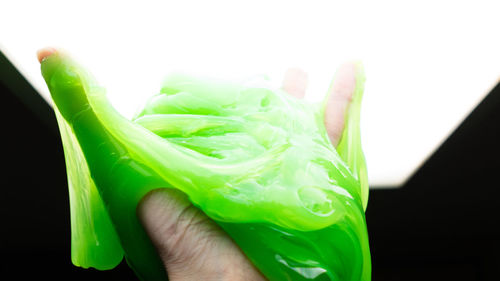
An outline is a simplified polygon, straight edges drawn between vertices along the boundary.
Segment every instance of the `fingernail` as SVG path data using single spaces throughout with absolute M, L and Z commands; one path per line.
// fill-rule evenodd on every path
M 44 47 L 46 48 L 39 49 L 37 52 L 37 56 L 38 60 L 40 63 L 50 56 L 51 55 L 57 51 L 55 48 L 49 47 Z

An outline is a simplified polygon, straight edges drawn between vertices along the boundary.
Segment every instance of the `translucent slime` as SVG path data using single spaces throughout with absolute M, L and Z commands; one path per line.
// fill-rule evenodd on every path
M 191 202 L 219 224 L 235 241 L 257 268 L 270 280 L 370 280 L 371 265 L 364 211 L 368 197 L 366 169 L 360 142 L 359 118 L 364 79 L 362 67 L 357 66 L 355 95 L 346 117 L 346 128 L 336 150 L 331 144 L 324 125 L 324 110 L 326 102 L 312 103 L 297 99 L 280 90 L 253 83 L 234 83 L 194 77 L 184 74 L 172 74 L 166 78 L 159 94 L 152 97 L 141 112 L 132 121 L 122 117 L 106 99 L 105 92 L 86 71 L 67 56 L 57 53 L 45 58 L 40 68 L 51 93 L 64 147 L 70 192 L 72 240 L 72 260 L 75 265 L 103 270 L 114 268 L 124 258 L 142 281 L 167 280 L 165 269 L 136 215 L 136 205 L 148 191 L 163 187 L 177 188 L 187 194 Z

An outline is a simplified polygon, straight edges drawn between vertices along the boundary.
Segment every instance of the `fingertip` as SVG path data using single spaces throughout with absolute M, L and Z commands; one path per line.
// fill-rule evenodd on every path
M 332 87 L 332 92 L 330 93 L 330 97 L 335 99 L 340 98 L 346 99 L 348 101 L 352 100 L 356 83 L 356 62 L 345 62 L 341 64 L 335 76 Z
M 141 198 L 137 207 L 137 211 L 139 218 L 147 224 L 153 225 L 162 221 L 162 220 L 157 218 L 151 221 L 151 217 L 155 218 L 163 213 L 170 214 L 174 213 L 174 214 L 180 210 L 182 210 L 187 206 L 191 204 L 188 199 L 186 194 L 176 189 L 170 188 L 158 188 L 150 191 Z
M 53 54 L 57 52 L 57 51 L 55 48 L 51 47 L 44 47 L 46 48 L 39 49 L 37 52 L 37 57 L 39 62 L 42 63 L 43 59 L 44 60 Z
M 350 104 L 351 104 L 355 90 L 356 84 L 356 76 L 357 62 L 348 61 L 341 64 L 335 74 L 328 95 L 328 100 L 326 104 L 325 117 L 325 123 L 328 134 L 333 145 L 337 146 L 345 127 L 345 118 Z
M 308 74 L 303 70 L 299 68 L 289 68 L 286 72 L 283 80 L 282 89 L 286 92 L 295 97 L 301 99 L 299 98 L 304 98 L 308 83 Z

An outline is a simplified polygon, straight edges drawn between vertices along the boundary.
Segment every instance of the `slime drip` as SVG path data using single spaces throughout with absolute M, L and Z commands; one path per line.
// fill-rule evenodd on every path
M 42 72 L 51 93 L 64 147 L 70 192 L 72 237 L 72 262 L 84 268 L 92 267 L 103 270 L 115 267 L 124 258 L 142 281 L 166 280 L 166 274 L 155 250 L 136 216 L 136 205 L 147 192 L 160 187 L 174 188 L 186 193 L 191 202 L 213 219 L 229 234 L 258 269 L 270 280 L 370 280 L 371 265 L 364 211 L 368 197 L 366 169 L 360 142 L 359 117 L 364 80 L 361 66 L 357 65 L 356 88 L 352 103 L 346 117 L 346 127 L 337 149 L 331 145 L 324 124 L 325 103 L 311 103 L 291 97 L 281 90 L 256 83 L 236 83 L 201 78 L 179 73 L 169 75 L 160 90 L 132 120 L 124 119 L 106 99 L 105 92 L 83 68 L 63 54 L 55 53 L 42 62 Z

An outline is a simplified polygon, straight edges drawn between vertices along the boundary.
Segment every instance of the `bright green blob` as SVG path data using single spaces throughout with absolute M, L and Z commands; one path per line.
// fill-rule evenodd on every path
M 151 98 L 142 111 L 131 120 L 124 119 L 108 102 L 104 91 L 83 68 L 63 55 L 54 54 L 42 62 L 42 72 L 52 96 L 64 146 L 69 180 L 72 226 L 72 260 L 75 265 L 109 270 L 118 264 L 124 256 L 141 280 L 166 280 L 166 275 L 154 249 L 136 216 L 136 207 L 140 199 L 150 190 L 162 187 L 176 188 L 187 194 L 192 202 L 213 219 L 230 235 L 265 276 L 271 280 L 370 280 L 371 264 L 364 212 L 368 197 L 366 170 L 360 142 L 359 116 L 364 80 L 362 68 L 358 65 L 356 92 L 347 116 L 346 128 L 337 150 L 331 145 L 324 126 L 324 103 L 307 103 L 261 83 L 235 83 L 195 77 L 184 74 L 173 74 L 167 77 L 160 92 Z

